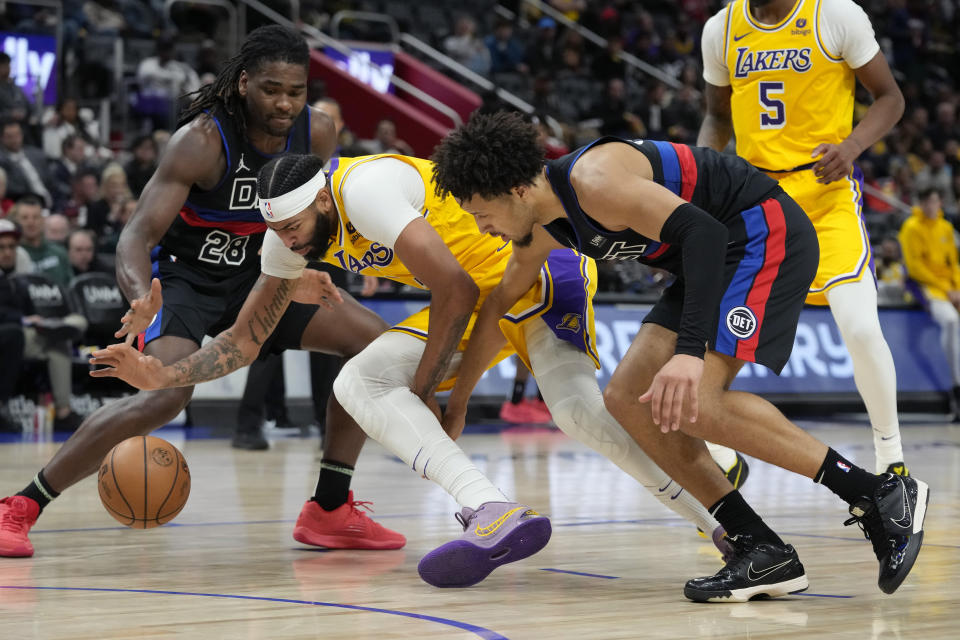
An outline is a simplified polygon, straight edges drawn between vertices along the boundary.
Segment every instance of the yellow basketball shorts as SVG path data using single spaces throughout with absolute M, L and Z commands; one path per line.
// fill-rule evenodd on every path
M 593 360 L 596 367 L 601 368 L 596 348 L 593 299 L 597 286 L 597 272 L 594 260 L 569 249 L 553 250 L 542 268 L 539 281 L 522 297 L 500 321 L 500 327 L 508 342 L 490 365 L 516 353 L 529 369 L 530 363 L 523 328 L 526 323 L 542 319 L 560 339 L 570 342 Z M 502 277 L 502 270 L 495 274 L 474 279 L 480 288 L 480 295 L 459 347 L 461 351 L 466 349 L 480 306 Z M 426 340 L 429 323 L 429 305 L 391 328 L 390 331 L 398 331 Z M 455 377 L 440 384 L 438 390 L 447 390 L 453 387 Z
M 806 300 L 808 304 L 827 305 L 826 292 L 837 285 L 858 281 L 867 275 L 873 278 L 874 270 L 873 259 L 868 234 L 862 218 L 863 192 L 863 177 L 859 167 L 855 166 L 848 176 L 827 185 L 817 183 L 813 170 L 805 170 L 784 174 L 770 174 L 801 207 L 811 220 L 816 230 L 820 248 L 820 260 L 818 270 Z

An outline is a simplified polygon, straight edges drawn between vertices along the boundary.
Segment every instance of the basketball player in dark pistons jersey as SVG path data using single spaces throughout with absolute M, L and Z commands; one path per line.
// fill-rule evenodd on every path
M 551 250 L 567 245 L 599 260 L 635 259 L 674 273 L 678 277 L 653 307 L 603 393 L 608 410 L 666 473 L 692 493 L 725 528 L 736 553 L 716 575 L 688 580 L 683 593 L 694 601 L 744 601 L 761 594 L 777 596 L 807 589 L 807 576 L 794 548 L 784 543 L 736 491 L 709 455 L 704 440 L 727 446 L 822 483 L 851 506 L 847 524 L 859 523 L 871 541 L 880 564 L 878 585 L 887 594 L 897 589 L 911 569 L 921 546 L 928 491 L 926 483 L 890 473 L 875 475 L 859 467 L 787 420 L 774 406 L 756 395 L 728 389 L 744 362 L 760 362 L 778 374 L 789 358 L 802 305 L 817 269 L 819 253 L 815 230 L 802 209 L 771 179 L 744 160 L 709 149 L 662 142 L 602 138 L 561 158 L 545 162 L 535 128 L 514 114 L 477 115 L 444 139 L 432 157 L 438 192 L 452 194 L 475 219 L 481 231 L 513 241 L 514 249 L 503 277 L 480 311 L 449 402 L 461 404 L 478 381 L 497 343 L 497 320 L 535 279 Z
M 253 30 L 213 83 L 201 89 L 181 121 L 118 244 L 117 279 L 131 305 L 116 336 L 130 343 L 136 338 L 143 352 L 172 363 L 197 350 L 205 335 L 216 335 L 232 324 L 247 296 L 268 301 L 290 293 L 277 290 L 286 283 L 260 281 L 260 249 L 266 228 L 257 205 L 257 172 L 270 158 L 283 153 L 313 153 L 327 160 L 335 148 L 336 136 L 330 117 L 305 105 L 310 51 L 299 34 L 276 25 Z M 96 471 L 106 452 L 126 438 L 149 433 L 171 420 L 188 404 L 193 388 L 143 392 L 109 403 L 90 415 L 23 491 L 0 501 L 0 556 L 31 556 L 34 551 L 27 534 L 43 507 L 67 488 Z M 365 435 L 332 396 L 327 407 L 328 430 L 317 491 L 301 512 L 293 534 L 301 542 L 335 548 L 395 549 L 405 545 L 405 537 L 370 520 L 353 500 L 349 484 Z M 252 323 L 249 329 L 264 355 L 302 348 L 351 358 L 387 328 L 382 319 L 330 284 L 328 275 L 312 271 L 293 295 L 293 300 L 331 300 L 327 305 L 291 304 L 272 333 L 266 334 Z

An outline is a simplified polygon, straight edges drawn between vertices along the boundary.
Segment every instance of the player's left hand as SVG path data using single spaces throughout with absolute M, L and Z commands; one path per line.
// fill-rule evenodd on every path
M 164 388 L 162 382 L 164 365 L 160 360 L 152 356 L 145 355 L 125 343 L 117 343 L 96 351 L 91 354 L 89 361 L 90 365 L 102 365 L 106 368 L 90 370 L 90 375 L 95 378 L 112 377 L 118 378 L 141 390 L 151 390 Z
M 814 166 L 813 171 L 818 183 L 825 184 L 838 180 L 849 174 L 854 161 L 862 151 L 856 141 L 848 138 L 839 144 L 821 144 L 816 147 L 811 154 L 811 159 L 821 156 Z
M 339 304 L 343 302 L 341 294 L 328 273 L 312 269 L 305 269 L 299 279 L 292 298 L 294 302 L 317 305 L 330 309 L 334 309 L 334 303 Z
M 679 430 L 681 421 L 686 413 L 690 422 L 696 422 L 698 415 L 698 389 L 702 375 L 704 363 L 702 359 L 684 354 L 676 354 L 666 363 L 655 376 L 649 389 L 638 398 L 640 403 L 650 402 L 653 420 L 663 433 Z

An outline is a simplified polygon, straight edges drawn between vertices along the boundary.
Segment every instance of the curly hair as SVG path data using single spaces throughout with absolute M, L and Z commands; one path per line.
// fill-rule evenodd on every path
M 288 154 L 274 158 L 261 168 L 258 174 L 257 184 L 259 198 L 264 199 L 274 198 L 291 191 L 303 185 L 323 168 L 324 162 L 320 157 L 313 155 Z
M 441 197 L 451 193 L 455 198 L 466 200 L 476 196 L 489 199 L 509 194 L 514 187 L 533 184 L 543 168 L 546 154 L 539 140 L 537 128 L 519 113 L 502 111 L 490 114 L 475 113 L 470 119 L 447 136 L 435 149 L 431 159 L 434 164 L 433 173 L 436 194 Z
M 245 135 L 246 129 L 245 111 L 238 87 L 241 72 L 245 71 L 249 74 L 255 74 L 265 65 L 272 62 L 284 62 L 309 67 L 309 49 L 305 40 L 299 33 L 278 25 L 267 25 L 256 29 L 249 33 L 241 46 L 239 53 L 228 60 L 212 84 L 205 85 L 191 95 L 196 96 L 181 116 L 178 124 L 183 125 L 204 111 L 212 109 L 215 105 L 221 105 L 230 117 L 234 119 L 241 135 Z

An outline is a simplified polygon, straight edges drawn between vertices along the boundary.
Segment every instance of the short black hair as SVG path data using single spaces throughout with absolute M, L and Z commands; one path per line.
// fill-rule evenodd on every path
M 920 201 L 925 201 L 933 195 L 935 194 L 942 197 L 939 189 L 933 186 L 929 186 L 922 189 L 918 192 L 918 197 Z
M 314 176 L 323 168 L 324 162 L 320 157 L 313 155 L 287 154 L 273 159 L 261 168 L 258 175 L 258 195 L 260 199 L 270 199 L 289 192 L 301 186 Z
M 68 134 L 63 140 L 61 144 L 61 152 L 64 152 L 71 147 L 78 140 L 82 140 L 82 137 L 76 134 Z
M 18 206 L 23 205 L 34 206 L 38 206 L 43 207 L 43 202 L 41 198 L 37 195 L 33 194 L 24 194 L 17 199 L 15 204 Z
M 468 121 L 449 134 L 436 148 L 431 156 L 436 194 L 441 197 L 447 194 L 465 200 L 477 195 L 486 199 L 507 195 L 515 187 L 533 184 L 544 167 L 545 152 L 540 142 L 538 129 L 520 113 L 502 111 L 489 114 L 475 113 Z
M 0 64 L 9 63 L 10 63 L 12 59 L 9 55 L 4 52 L 0 51 Z

